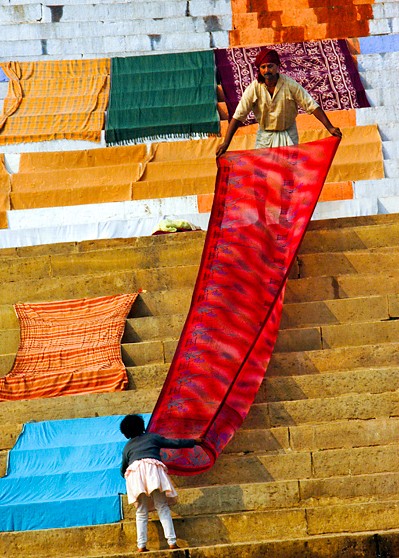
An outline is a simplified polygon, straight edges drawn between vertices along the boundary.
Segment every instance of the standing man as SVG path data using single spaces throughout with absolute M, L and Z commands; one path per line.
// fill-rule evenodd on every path
M 255 148 L 274 147 L 296 145 L 299 141 L 296 123 L 296 117 L 298 113 L 298 107 L 315 116 L 333 136 L 342 137 L 340 129 L 332 125 L 325 113 L 304 88 L 292 78 L 279 73 L 280 61 L 277 51 L 270 49 L 265 49 L 260 51 L 255 60 L 255 64 L 258 69 L 258 76 L 245 90 L 229 125 L 224 141 L 219 147 L 216 153 L 217 157 L 221 156 L 227 149 L 238 127 L 244 123 L 249 112 L 253 111 L 259 126 L 256 137 Z

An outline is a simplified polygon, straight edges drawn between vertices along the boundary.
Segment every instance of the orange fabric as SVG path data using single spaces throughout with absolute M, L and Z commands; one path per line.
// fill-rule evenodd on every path
M 347 110 L 327 111 L 326 113 L 331 122 L 336 126 L 342 128 L 347 128 L 356 126 L 356 109 Z M 317 120 L 313 115 L 303 114 L 299 114 L 296 119 L 297 125 L 299 131 L 309 129 L 325 129 L 322 123 Z
M 141 179 L 133 185 L 132 199 L 137 200 L 142 199 L 171 197 L 213 193 L 217 170 L 215 152 L 223 139 L 216 137 L 200 140 L 195 140 L 159 143 L 155 145 L 155 154 L 153 160 L 149 162 Z M 231 150 L 253 149 L 255 141 L 255 135 L 239 135 L 233 138 L 231 145 Z
M 19 172 L 45 171 L 76 168 L 97 167 L 116 165 L 137 162 L 142 162 L 152 158 L 154 150 L 152 145 L 148 153 L 146 144 L 132 145 L 83 150 L 55 152 L 40 152 L 22 153 L 20 159 Z
M 10 208 L 10 194 L 11 182 L 10 175 L 7 171 L 5 167 L 4 154 L 0 154 L 0 228 L 8 228 L 7 212 Z
M 344 128 L 345 127 L 349 128 L 350 127 L 356 126 L 356 110 L 354 109 L 349 110 L 327 111 L 326 113 L 331 122 L 338 127 Z M 313 115 L 303 114 L 299 114 L 296 119 L 298 131 L 310 129 L 324 129 L 324 127 Z M 259 125 L 255 123 L 248 126 L 243 126 L 239 128 L 235 134 L 235 137 L 239 135 L 256 134 Z M 227 121 L 223 120 L 221 123 L 221 135 L 225 137 L 228 125 Z
M 346 182 L 332 183 L 325 183 L 322 190 L 321 194 L 319 198 L 319 202 L 331 201 L 340 200 L 353 199 L 353 184 L 350 180 Z
M 218 137 L 195 141 L 167 142 L 156 145 L 156 151 L 153 160 L 148 164 L 142 179 L 133 184 L 132 200 L 192 195 L 207 195 L 213 192 L 216 174 L 215 155 L 216 149 L 222 140 Z M 322 194 L 322 200 L 349 199 L 353 197 L 352 181 L 357 180 L 382 178 L 384 174 L 381 136 L 376 125 L 345 127 L 345 123 L 352 123 L 356 116 L 355 111 L 336 111 L 331 117 L 334 124 L 340 126 L 343 132 L 343 137 L 327 177 L 327 182 L 336 184 L 332 186 L 326 186 Z M 255 124 L 239 128 L 230 145 L 229 151 L 253 149 L 255 145 L 255 134 L 259 126 Z M 306 125 L 299 127 L 300 143 L 312 142 L 330 135 L 314 116 L 310 120 L 300 119 Z M 315 125 L 310 129 L 310 123 Z
M 101 149 L 53 153 L 30 153 L 21 155 L 20 166 L 20 171 L 12 176 L 12 185 L 11 200 L 13 209 L 20 209 L 124 201 L 132 200 L 132 184 L 140 179 L 148 161 L 153 155 L 155 148 L 147 150 L 145 145 L 133 146 L 115 147 Z
M 329 183 L 324 184 L 321 194 L 319 198 L 319 202 L 353 199 L 353 183 L 348 181 L 349 182 Z M 210 193 L 208 194 L 201 194 L 197 196 L 198 209 L 199 213 L 207 213 L 211 211 L 213 202 L 214 194 Z
M 199 213 L 206 213 L 211 211 L 213 203 L 214 196 L 213 192 L 208 194 L 204 194 L 198 195 L 197 199 L 198 209 Z
M 382 147 L 382 141 L 376 124 L 365 126 L 358 126 L 342 129 L 343 136 L 332 165 L 327 177 L 326 182 L 341 182 L 357 180 L 366 180 L 384 178 L 384 171 Z M 330 136 L 326 129 L 318 130 L 304 130 L 299 133 L 300 144 L 317 140 Z
M 83 393 L 88 392 L 106 392 L 122 390 L 127 386 L 127 374 L 121 358 L 120 342 L 123 334 L 126 317 L 138 293 L 121 295 L 34 304 L 16 304 L 15 309 L 20 321 L 21 333 L 21 341 L 13 368 L 4 378 L 0 378 L 0 400 L 15 400 Z
M 4 102 L 3 114 L 0 120 L 0 144 L 61 139 L 80 139 L 99 141 L 104 122 L 104 116 L 109 94 L 110 59 L 94 59 L 92 60 L 74 60 L 35 62 L 19 62 L 1 63 L 0 65 L 10 80 L 7 97 Z
M 369 20 L 373 18 L 372 5 L 374 0 L 363 0 L 360 4 L 359 0 L 335 0 L 333 11 L 328 1 L 318 2 L 316 6 L 307 0 L 288 0 L 284 2 L 280 0 L 248 0 L 231 0 L 233 23 L 233 29 L 230 33 L 230 46 L 249 46 L 284 42 L 288 43 L 292 42 L 333 38 L 360 37 L 369 36 Z

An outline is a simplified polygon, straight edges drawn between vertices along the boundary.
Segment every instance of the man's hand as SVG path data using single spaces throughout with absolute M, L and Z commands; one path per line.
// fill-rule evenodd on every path
M 341 130 L 337 127 L 330 127 L 332 128 L 328 128 L 328 130 L 330 133 L 332 135 L 336 137 L 342 138 L 342 134 Z
M 224 142 L 218 147 L 218 148 L 216 152 L 216 156 L 217 158 L 224 154 L 226 151 L 229 145 L 228 143 Z

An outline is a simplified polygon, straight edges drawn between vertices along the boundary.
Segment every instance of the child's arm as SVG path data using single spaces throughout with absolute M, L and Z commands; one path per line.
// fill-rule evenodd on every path
M 176 439 L 166 438 L 158 435 L 158 441 L 159 447 L 164 448 L 191 448 L 202 443 L 202 438 L 190 439 Z
M 125 453 L 126 452 L 123 452 L 122 457 L 122 463 L 120 468 L 120 472 L 122 476 L 123 478 L 128 467 L 128 462 L 127 457 Z

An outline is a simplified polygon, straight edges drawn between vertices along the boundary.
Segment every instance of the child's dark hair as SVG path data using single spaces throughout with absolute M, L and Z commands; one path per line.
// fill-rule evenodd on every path
M 141 415 L 135 414 L 129 414 L 123 418 L 120 424 L 120 430 L 123 435 L 127 438 L 133 438 L 139 436 L 145 432 L 145 425 L 144 420 Z

